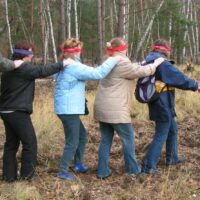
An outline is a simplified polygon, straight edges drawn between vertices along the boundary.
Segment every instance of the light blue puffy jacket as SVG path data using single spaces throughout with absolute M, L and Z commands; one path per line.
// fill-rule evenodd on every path
M 96 68 L 90 67 L 81 63 L 77 62 L 78 63 L 71 64 L 55 75 L 55 79 L 56 85 L 55 83 L 54 100 L 54 109 L 56 114 L 84 114 L 85 112 L 85 80 L 97 80 L 102 79 L 108 75 L 115 66 L 117 63 L 116 59 L 112 58 L 108 58 L 103 64 Z

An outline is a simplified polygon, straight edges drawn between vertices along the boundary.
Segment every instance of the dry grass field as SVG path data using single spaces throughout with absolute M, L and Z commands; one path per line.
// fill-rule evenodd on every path
M 165 153 L 164 148 L 158 167 L 162 171 L 162 176 L 153 176 L 129 177 L 125 175 L 123 167 L 123 159 L 120 142 L 118 137 L 114 138 L 111 154 L 110 164 L 112 171 L 112 176 L 105 180 L 100 180 L 96 178 L 97 154 L 100 137 L 99 127 L 92 117 L 92 110 L 95 94 L 95 90 L 88 90 L 87 95 L 89 105 L 90 115 L 81 117 L 88 131 L 88 141 L 85 156 L 85 162 L 90 168 L 89 173 L 77 175 L 77 180 L 73 182 L 59 180 L 56 175 L 64 143 L 64 136 L 61 124 L 53 112 L 53 85 L 51 81 L 44 85 L 37 84 L 34 105 L 34 112 L 32 116 L 33 122 L 36 130 L 38 142 L 38 163 L 36 171 L 36 177 L 30 182 L 24 181 L 10 184 L 0 181 L 0 200 L 66 200 L 70 199 L 77 200 L 200 200 L 200 101 L 200 94 L 177 90 L 176 101 L 176 107 L 179 132 L 179 154 L 186 156 L 188 160 L 185 164 L 168 168 L 165 167 L 164 157 Z M 134 100 L 133 103 L 133 120 L 132 120 L 135 131 L 135 138 L 137 158 L 139 163 L 142 159 L 154 133 L 154 124 L 148 120 L 148 114 L 146 105 L 140 104 Z M 2 121 L 0 121 L 0 169 L 2 165 L 2 155 L 4 139 L 4 131 Z M 200 67 L 198 66 L 195 71 L 188 73 L 189 76 L 200 80 Z M 18 157 L 20 160 L 20 153 Z

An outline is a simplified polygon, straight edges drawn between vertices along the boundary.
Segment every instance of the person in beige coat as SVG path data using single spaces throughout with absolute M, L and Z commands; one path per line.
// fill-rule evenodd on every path
M 113 38 L 107 45 L 107 51 L 109 55 L 114 55 L 118 54 L 126 58 L 116 66 L 108 76 L 100 81 L 94 105 L 94 118 L 100 122 L 101 139 L 98 154 L 98 164 L 97 177 L 103 179 L 107 178 L 111 175 L 111 171 L 109 167 L 109 156 L 113 138 L 114 134 L 114 130 L 118 134 L 122 142 L 125 165 L 125 170 L 127 174 L 139 174 L 141 170 L 137 163 L 135 155 L 134 134 L 134 130 L 132 125 L 131 116 L 131 108 L 133 89 L 133 79 L 134 79 L 151 75 L 155 73 L 156 67 L 160 65 L 164 60 L 163 58 L 159 58 L 152 63 L 144 66 L 136 63 L 131 63 L 130 59 L 126 56 L 127 50 L 127 43 L 124 39 L 120 38 Z

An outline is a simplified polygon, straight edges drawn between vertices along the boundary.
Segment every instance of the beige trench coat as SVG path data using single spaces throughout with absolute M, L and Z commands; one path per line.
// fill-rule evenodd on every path
M 127 56 L 123 55 L 126 60 L 118 63 L 118 64 L 107 77 L 101 80 L 99 84 L 97 94 L 95 99 L 94 108 L 94 118 L 99 121 L 109 123 L 131 123 L 131 111 L 132 97 L 134 92 L 133 83 L 133 79 L 148 76 L 155 73 L 156 67 L 157 67 L 154 63 L 142 66 L 137 63 L 132 63 Z

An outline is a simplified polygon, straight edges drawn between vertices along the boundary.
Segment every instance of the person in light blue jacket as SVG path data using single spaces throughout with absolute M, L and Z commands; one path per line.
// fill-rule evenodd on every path
M 102 65 L 96 68 L 90 67 L 81 63 L 80 58 L 82 43 L 78 40 L 73 38 L 69 38 L 61 45 L 62 55 L 63 59 L 70 58 L 76 61 L 69 64 L 67 68 L 55 75 L 55 80 L 56 84 L 55 85 L 54 104 L 55 112 L 59 118 L 62 122 L 64 128 L 65 138 L 65 145 L 63 153 L 60 164 L 59 171 L 57 176 L 62 179 L 71 181 L 75 179 L 73 175 L 69 173 L 69 165 L 74 158 L 74 172 L 79 173 L 86 173 L 89 167 L 83 164 L 83 158 L 85 146 L 87 138 L 85 127 L 81 121 L 80 116 L 85 114 L 85 80 L 98 80 L 106 77 L 120 60 L 123 59 L 121 56 L 117 56 L 108 58 Z

